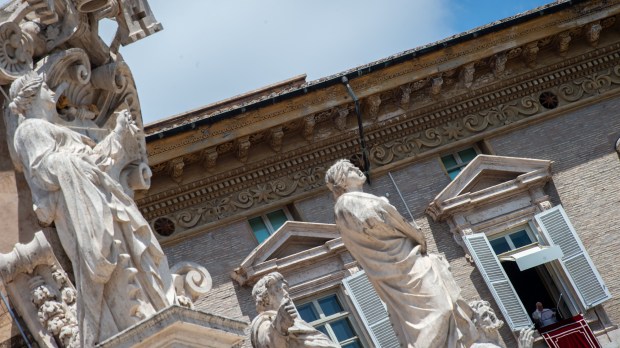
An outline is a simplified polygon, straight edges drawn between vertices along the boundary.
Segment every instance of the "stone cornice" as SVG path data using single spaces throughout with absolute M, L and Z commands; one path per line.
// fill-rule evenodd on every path
M 414 81 L 423 82 L 434 77 L 452 73 L 467 63 L 487 60 L 497 54 L 507 54 L 520 57 L 524 50 L 521 46 L 533 43 L 544 43 L 559 34 L 569 32 L 586 24 L 608 18 L 620 11 L 620 1 L 607 1 L 603 2 L 589 2 L 587 6 L 578 5 L 557 13 L 531 20 L 518 26 L 501 30 L 497 33 L 465 41 L 448 48 L 422 55 L 393 67 L 389 67 L 366 75 L 351 81 L 351 85 L 361 99 Z M 234 138 L 246 136 L 292 120 L 300 119 L 323 110 L 352 102 L 350 98 L 342 86 L 332 86 L 281 102 L 277 102 L 273 105 L 246 112 L 247 105 L 239 107 L 241 115 L 220 120 L 214 123 L 192 129 L 162 140 L 150 141 L 148 145 L 148 152 L 152 164 L 156 165 L 176 157 L 181 153 L 185 154 L 220 145 Z M 570 33 L 574 36 L 581 32 Z
M 410 162 L 427 153 L 434 153 L 489 132 L 506 131 L 525 122 L 533 122 L 558 115 L 558 111 L 583 102 L 597 95 L 615 93 L 620 82 L 620 45 L 617 41 L 616 34 L 612 32 L 605 38 L 600 39 L 599 48 L 585 48 L 577 42 L 578 52 L 560 58 L 548 42 L 546 50 L 541 51 L 545 62 L 536 70 L 518 64 L 508 65 L 505 76 L 490 79 L 491 70 L 472 80 L 470 88 L 463 87 L 446 90 L 439 100 L 423 90 L 411 93 L 411 102 L 403 106 L 400 91 L 392 89 L 380 94 L 378 115 L 372 116 L 369 105 L 364 114 L 366 141 L 370 148 L 373 172 L 377 172 L 396 163 Z M 256 162 L 252 162 L 225 172 L 217 173 L 176 188 L 153 193 L 137 201 L 149 221 L 165 215 L 177 224 L 177 232 L 167 240 L 172 240 L 200 225 L 208 225 L 240 213 L 250 214 L 278 201 L 314 191 L 322 187 L 324 171 L 337 159 L 350 157 L 360 151 L 355 129 L 336 132 L 333 127 L 324 138 L 316 137 L 303 145 Z M 559 108 L 554 110 L 545 109 L 537 99 L 542 91 L 550 91 L 559 98 Z M 326 130 L 325 122 L 331 122 L 332 110 L 326 116 L 315 115 L 314 119 L 326 118 L 314 126 Z

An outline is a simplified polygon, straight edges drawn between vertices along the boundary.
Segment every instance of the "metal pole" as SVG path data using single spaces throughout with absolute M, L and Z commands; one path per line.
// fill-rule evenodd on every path
M 419 228 L 419 227 L 415 221 L 411 212 L 402 194 L 391 173 L 392 172 L 388 172 L 388 174 L 393 184 L 405 207 L 409 215 L 411 220 L 415 227 Z
M 6 298 L 2 292 L 0 290 L 0 295 L 6 307 L 17 326 L 19 331 L 25 342 L 28 347 L 28 348 L 32 348 L 32 347 L 16 316 L 10 307 L 8 302 Z

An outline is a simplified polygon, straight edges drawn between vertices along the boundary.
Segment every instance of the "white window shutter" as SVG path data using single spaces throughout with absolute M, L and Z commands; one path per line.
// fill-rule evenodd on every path
M 385 306 L 380 299 L 364 271 L 361 271 L 351 276 L 343 279 L 343 284 L 348 293 L 372 340 L 375 347 L 384 348 L 399 348 L 400 344 L 389 319 Z
M 485 234 L 484 233 L 463 236 L 465 243 L 479 270 L 490 289 L 493 296 L 511 330 L 516 331 L 533 326 L 529 315 L 526 311 L 504 270 L 496 256 Z
M 560 260 L 560 264 L 568 277 L 577 293 L 584 308 L 588 309 L 603 302 L 612 297 L 609 291 L 585 249 L 581 241 L 561 205 L 559 205 L 534 216 L 548 242 L 551 244 L 559 245 L 564 255 Z

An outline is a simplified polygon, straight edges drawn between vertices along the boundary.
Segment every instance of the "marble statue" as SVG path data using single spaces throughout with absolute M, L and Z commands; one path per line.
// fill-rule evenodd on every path
M 260 279 L 253 288 L 252 293 L 256 303 L 258 314 L 251 323 L 251 342 L 254 348 L 276 348 L 327 347 L 335 348 L 340 346 L 331 341 L 327 336 L 302 320 L 288 294 L 288 284 L 280 273 L 273 272 Z
M 133 157 L 125 150 L 135 148 L 138 130 L 127 110 L 117 111 L 115 127 L 98 142 L 71 129 L 70 124 L 59 116 L 56 109 L 56 96 L 37 73 L 31 71 L 13 82 L 10 89 L 10 109 L 18 121 L 13 141 L 16 156 L 23 169 L 32 193 L 35 212 L 41 223 L 49 225 L 53 223 L 73 267 L 77 292 L 77 319 L 82 347 L 89 347 L 174 303 L 175 293 L 167 260 L 156 238 L 135 204 L 115 178 Z
M 336 201 L 335 208 L 335 220 L 345 246 L 363 268 L 379 296 L 385 304 L 395 331 L 403 347 L 424 348 L 449 348 L 470 347 L 479 335 L 471 320 L 472 310 L 461 297 L 459 288 L 452 276 L 447 261 L 438 255 L 427 253 L 425 237 L 421 230 L 405 220 L 386 199 L 362 192 L 362 187 L 366 179 L 362 172 L 347 160 L 339 160 L 326 172 L 326 182 Z
M 499 329 L 503 326 L 504 322 L 498 319 L 490 305 L 489 302 L 482 300 L 478 300 L 469 302 L 469 305 L 474 311 L 473 321 L 479 332 L 479 339 L 470 348 L 506 348 L 500 340 Z

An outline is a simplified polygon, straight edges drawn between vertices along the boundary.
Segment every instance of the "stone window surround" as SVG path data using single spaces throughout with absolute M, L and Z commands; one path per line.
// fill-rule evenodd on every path
M 426 211 L 434 220 L 447 222 L 455 240 L 465 251 L 467 259 L 473 264 L 473 259 L 463 240 L 463 236 L 478 233 L 484 233 L 489 237 L 503 234 L 507 231 L 526 225 L 532 226 L 534 234 L 540 238 L 541 234 L 534 222 L 534 215 L 552 208 L 549 196 L 544 191 L 545 184 L 552 182 L 551 161 L 497 156 L 480 155 L 463 170 L 460 176 L 446 187 L 429 205 Z M 579 305 L 578 296 L 564 273 L 556 262 L 549 262 L 546 266 L 555 284 L 564 294 L 565 300 L 571 311 L 576 312 L 583 310 Z M 474 192 L 462 193 L 486 170 L 495 170 L 514 171 L 515 178 Z M 600 305 L 593 309 L 603 318 L 604 325 L 613 327 Z

